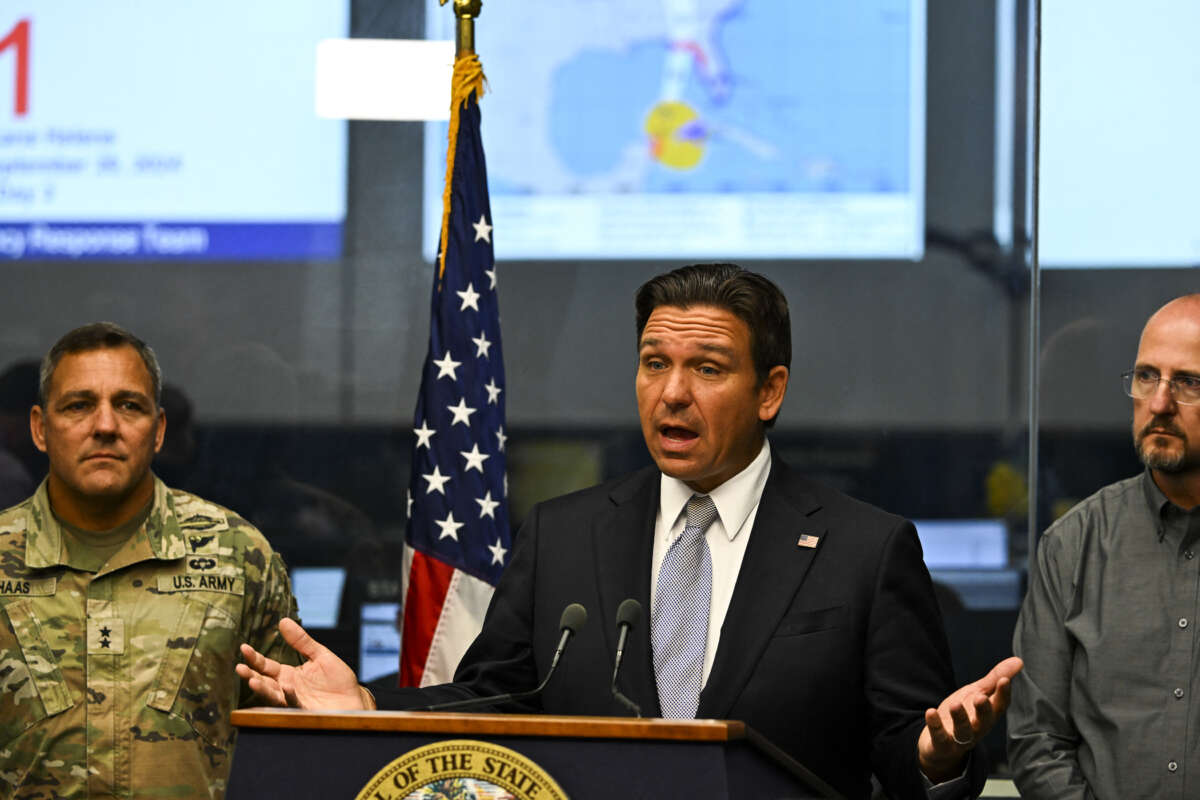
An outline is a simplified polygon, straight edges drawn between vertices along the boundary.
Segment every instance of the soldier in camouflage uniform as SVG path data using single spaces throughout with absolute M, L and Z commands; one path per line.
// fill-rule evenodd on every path
M 133 335 L 110 323 L 97 323 L 67 333 L 43 360 L 40 402 L 30 413 L 34 443 L 49 455 L 50 473 L 32 498 L 0 513 L 0 796 L 24 800 L 60 798 L 222 798 L 236 740 L 229 713 L 252 698 L 232 670 L 243 640 L 289 664 L 299 660 L 278 634 L 277 621 L 296 612 L 285 567 L 260 532 L 231 511 L 187 493 L 169 489 L 149 471 L 166 426 L 159 402 L 161 376 L 153 352 Z

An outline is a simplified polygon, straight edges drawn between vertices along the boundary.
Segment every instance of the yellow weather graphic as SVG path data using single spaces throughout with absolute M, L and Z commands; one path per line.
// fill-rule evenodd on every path
M 651 155 L 666 166 L 681 170 L 690 169 L 696 166 L 704 155 L 704 147 L 709 135 L 706 126 L 690 106 L 678 101 L 665 101 L 657 104 L 648 114 L 645 123 L 645 130 L 649 137 Z

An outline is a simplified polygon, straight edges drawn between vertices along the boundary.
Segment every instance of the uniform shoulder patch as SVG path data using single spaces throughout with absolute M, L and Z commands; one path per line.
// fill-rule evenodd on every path
M 219 551 L 219 539 L 216 533 L 193 533 L 189 532 L 184 534 L 186 540 L 188 553 L 192 555 L 216 555 Z

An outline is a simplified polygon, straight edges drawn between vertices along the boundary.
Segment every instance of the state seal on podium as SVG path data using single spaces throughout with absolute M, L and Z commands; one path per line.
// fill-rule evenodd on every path
M 430 744 L 405 753 L 381 769 L 358 793 L 356 800 L 568 800 L 567 796 L 549 774 L 531 760 L 513 750 L 483 741 L 459 739 Z

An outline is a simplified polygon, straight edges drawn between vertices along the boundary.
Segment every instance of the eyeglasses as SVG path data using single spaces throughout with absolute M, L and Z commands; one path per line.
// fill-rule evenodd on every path
M 1156 393 L 1160 382 L 1166 381 L 1170 392 L 1176 403 L 1183 405 L 1193 405 L 1200 404 L 1200 376 L 1190 375 L 1177 375 L 1169 379 L 1162 378 L 1156 370 L 1148 369 L 1134 369 L 1121 374 L 1125 394 L 1136 399 L 1147 399 Z

